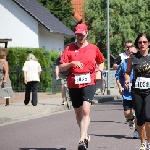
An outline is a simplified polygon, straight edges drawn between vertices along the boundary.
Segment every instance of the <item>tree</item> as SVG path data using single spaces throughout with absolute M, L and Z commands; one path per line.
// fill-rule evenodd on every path
M 73 14 L 73 10 L 71 0 L 38 0 L 39 4 L 40 3 L 49 11 L 57 18 L 62 22 L 69 28 L 72 30 L 74 29 L 74 26 L 72 22 L 73 16 L 72 18 Z M 65 43 L 72 42 L 72 39 L 70 42 L 70 39 L 66 38 L 66 39 Z
M 110 10 L 109 8 L 110 14 L 110 46 L 111 54 L 116 55 L 121 52 L 123 51 L 124 42 L 128 40 L 132 40 L 134 42 L 137 35 L 141 32 L 146 32 L 150 33 L 150 25 L 149 27 L 150 21 L 150 9 L 149 0 L 136 0 L 132 1 L 128 0 L 120 0 L 122 1 L 114 0 L 110 0 Z M 84 9 L 86 22 L 89 27 L 89 39 L 99 47 L 103 52 L 106 57 L 106 45 L 107 47 L 106 34 L 106 4 L 107 0 L 86 0 L 86 3 Z

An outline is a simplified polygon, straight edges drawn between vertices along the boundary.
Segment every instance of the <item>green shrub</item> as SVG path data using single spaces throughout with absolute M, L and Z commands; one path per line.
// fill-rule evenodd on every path
M 41 66 L 42 70 L 41 76 L 40 79 L 41 80 L 39 84 L 39 91 L 44 92 L 45 92 L 52 89 L 52 73 L 54 72 L 52 68 L 54 62 L 58 56 L 60 54 L 57 52 L 55 52 L 44 49 L 38 48 L 8 48 L 8 53 L 7 60 L 9 64 L 10 76 L 11 81 L 12 83 L 12 87 L 14 91 L 19 91 L 17 92 L 23 91 L 25 90 L 24 79 L 22 68 L 24 64 L 24 63 L 27 59 L 27 57 L 29 53 L 33 53 L 36 57 Z

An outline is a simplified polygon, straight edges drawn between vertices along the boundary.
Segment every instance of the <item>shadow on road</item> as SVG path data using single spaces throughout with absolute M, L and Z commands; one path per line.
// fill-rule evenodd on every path
M 122 100 L 121 99 L 119 100 L 107 101 L 108 102 L 100 103 L 95 104 L 97 105 L 122 105 Z
M 120 122 L 112 121 L 89 121 L 92 122 L 112 122 L 116 123 L 127 124 L 127 123 Z
M 20 150 L 66 150 L 66 148 L 59 148 L 61 149 L 53 148 L 20 148 Z
M 132 139 L 132 137 L 128 137 L 125 135 L 102 135 L 90 134 L 90 135 L 102 137 L 112 137 L 118 139 Z

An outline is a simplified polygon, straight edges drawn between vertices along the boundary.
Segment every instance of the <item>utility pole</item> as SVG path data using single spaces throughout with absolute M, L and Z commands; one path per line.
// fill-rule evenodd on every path
M 109 24 L 109 0 L 107 0 L 107 71 L 108 69 L 107 76 L 107 95 L 110 95 L 110 47 L 109 34 L 109 27 L 110 29 Z

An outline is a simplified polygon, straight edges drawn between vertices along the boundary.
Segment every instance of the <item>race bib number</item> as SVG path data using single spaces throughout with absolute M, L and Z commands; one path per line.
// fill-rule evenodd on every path
M 135 88 L 144 89 L 146 89 L 150 88 L 150 82 L 144 82 L 140 81 L 135 83 Z
M 90 83 L 91 81 L 90 73 L 87 74 L 75 75 L 75 84 L 79 84 Z
M 135 83 L 135 88 L 144 89 L 146 89 L 150 88 L 150 80 L 149 82 L 150 79 L 148 78 L 139 77 L 139 79 L 138 77 Z

